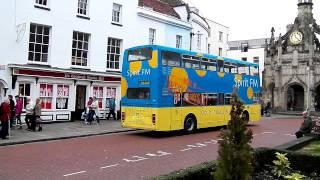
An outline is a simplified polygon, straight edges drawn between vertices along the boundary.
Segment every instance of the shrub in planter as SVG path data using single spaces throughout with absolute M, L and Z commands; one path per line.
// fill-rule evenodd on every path
M 251 179 L 251 175 L 253 171 L 253 150 L 249 143 L 251 142 L 252 138 L 252 131 L 249 129 L 247 129 L 246 123 L 242 118 L 244 108 L 243 104 L 240 100 L 236 93 L 233 93 L 232 98 L 231 106 L 232 105 L 230 114 L 232 119 L 228 122 L 227 129 L 222 131 L 220 135 L 221 139 L 219 142 L 218 158 L 217 163 L 217 168 L 214 174 L 214 179 L 223 180 L 244 180 Z

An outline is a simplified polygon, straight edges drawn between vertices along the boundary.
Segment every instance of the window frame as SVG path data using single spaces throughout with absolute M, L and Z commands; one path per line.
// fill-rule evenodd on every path
M 50 0 L 35 0 L 35 6 L 37 6 L 47 8 L 49 7 L 49 4 Z M 41 3 L 42 2 L 44 3 Z
M 19 96 L 22 100 L 23 104 L 23 109 L 27 108 L 26 107 L 26 101 L 27 97 L 31 98 L 31 95 L 32 83 L 28 82 L 19 82 L 18 88 L 19 86 L 18 92 L 19 90 Z M 29 85 L 29 95 L 26 95 L 26 85 Z M 20 85 L 23 85 L 23 91 L 24 89 L 23 95 L 20 90 Z
M 180 35 L 176 35 L 176 48 L 180 49 L 181 47 L 182 49 L 182 36 Z
M 45 65 L 49 64 L 50 48 L 50 47 L 51 27 L 46 25 L 38 24 L 34 23 L 30 23 L 29 35 L 28 52 L 28 63 L 45 64 Z M 36 54 L 38 54 L 39 58 L 40 58 L 39 61 L 35 59 L 37 58 L 38 59 Z M 38 29 L 42 29 L 40 33 Z M 46 58 L 45 62 L 42 58 Z M 40 42 L 37 41 L 42 41 Z M 39 50 L 40 47 L 40 52 Z
M 72 44 L 71 64 L 72 67 L 82 68 L 86 68 L 89 67 L 90 43 L 91 34 L 77 31 L 73 31 Z M 86 52 L 86 57 L 84 57 L 84 52 Z M 81 53 L 80 57 L 77 56 Z M 76 39 L 74 39 L 74 38 L 76 34 Z M 85 39 L 86 37 L 87 35 L 87 40 Z M 80 44 L 81 48 L 77 46 L 79 46 Z M 79 61 L 80 61 L 80 63 L 76 62 Z M 84 45 L 87 44 L 87 46 Z M 76 44 L 75 46 L 73 45 Z
M 112 20 L 111 22 L 116 24 L 120 24 L 121 26 L 122 22 L 122 6 L 121 4 L 113 3 L 112 16 Z M 115 8 L 119 8 L 119 10 L 117 9 Z
M 219 42 L 223 42 L 223 32 L 221 31 L 219 31 Z
M 77 13 L 77 15 L 81 17 L 81 16 L 84 17 L 89 17 L 89 0 L 78 0 Z M 85 8 L 82 8 L 81 5 L 82 3 L 82 5 L 85 4 Z M 83 13 L 83 11 L 81 14 L 81 10 L 86 12 Z M 83 2 L 84 1 L 86 2 Z
M 41 82 L 43 83 L 39 83 L 39 97 L 41 100 L 41 105 L 42 109 L 49 110 L 53 110 L 53 101 L 54 97 L 53 92 L 54 92 L 53 88 L 54 90 L 54 85 L 50 83 L 45 83 Z M 45 86 L 45 90 L 44 88 L 42 92 L 41 90 L 41 86 Z M 51 92 L 47 91 L 49 90 L 49 85 L 51 88 Z M 52 101 L 49 101 L 50 100 Z M 49 103 L 51 104 L 48 104 Z
M 70 85 L 66 84 L 57 84 L 57 88 L 56 95 L 55 100 L 56 98 L 56 103 L 54 104 L 56 104 L 55 108 L 59 110 L 64 110 L 69 109 L 69 105 L 70 91 Z M 64 99 L 66 100 L 65 104 L 66 104 L 64 108 L 60 107 L 58 107 L 58 103 L 60 99 Z M 59 86 L 62 87 L 62 91 L 61 93 L 63 94 L 59 94 Z M 69 90 L 66 93 L 65 89 Z
M 122 50 L 122 44 L 123 40 L 121 39 L 110 37 L 108 37 L 107 50 L 106 67 L 107 70 L 120 70 L 120 65 Z M 111 49 L 114 49 L 114 52 L 112 52 L 113 50 Z M 113 58 L 113 59 L 110 58 L 114 57 Z
M 149 43 L 150 45 L 154 45 L 156 42 L 156 29 L 150 28 L 149 29 Z

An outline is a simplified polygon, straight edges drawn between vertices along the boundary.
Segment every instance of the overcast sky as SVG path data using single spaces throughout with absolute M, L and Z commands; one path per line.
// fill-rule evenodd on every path
M 297 14 L 297 6 L 298 0 L 183 0 L 189 4 L 195 6 L 200 10 L 200 14 L 210 19 L 226 26 L 230 28 L 229 41 L 234 40 L 240 40 L 270 37 L 271 26 L 276 29 L 275 35 L 278 36 L 280 32 L 284 35 L 287 24 L 292 24 Z M 313 0 L 313 13 L 317 23 L 320 25 L 320 0 Z

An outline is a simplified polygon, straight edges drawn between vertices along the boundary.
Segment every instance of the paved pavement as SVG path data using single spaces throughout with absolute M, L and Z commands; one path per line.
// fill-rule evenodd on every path
M 63 139 L 80 137 L 105 134 L 120 132 L 132 131 L 133 129 L 122 128 L 119 120 L 101 120 L 98 126 L 94 121 L 92 125 L 87 125 L 83 123 L 83 121 L 68 122 L 45 124 L 43 124 L 43 130 L 40 132 L 36 131 L 36 132 L 27 131 L 25 126 L 21 129 L 14 129 L 10 131 L 10 135 L 9 139 L 4 140 L 0 139 L 0 146 L 29 143 L 34 142 L 62 139 Z M 299 116 L 277 115 L 274 114 L 270 117 L 263 117 L 263 119 L 271 119 L 275 118 L 278 119 L 285 118 L 285 119 L 292 118 L 300 118 Z
M 97 123 L 93 121 L 92 125 L 86 125 L 83 121 L 67 122 L 43 124 L 43 130 L 39 132 L 40 131 L 32 132 L 26 130 L 26 126 L 23 126 L 23 129 L 13 129 L 10 131 L 10 135 L 9 139 L 4 140 L 0 139 L 0 146 L 28 143 L 33 142 L 53 140 L 71 138 L 87 136 L 94 135 L 106 134 L 118 132 L 124 132 L 132 130 L 130 129 L 122 128 L 119 120 L 101 120 L 99 125 L 95 124 Z

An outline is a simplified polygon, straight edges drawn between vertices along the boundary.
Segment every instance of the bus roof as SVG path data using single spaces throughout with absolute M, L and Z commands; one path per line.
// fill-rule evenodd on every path
M 196 52 L 192 51 L 175 48 L 158 45 L 139 45 L 141 46 L 137 46 L 126 49 L 126 51 L 142 48 L 154 48 L 162 50 L 171 51 L 183 54 L 196 55 L 204 57 L 209 58 L 215 59 L 220 58 L 229 62 L 233 63 L 237 63 L 246 65 L 251 66 L 259 66 L 259 64 L 240 60 L 238 59 L 229 58 L 225 57 L 221 57 L 216 55 L 209 54 Z

